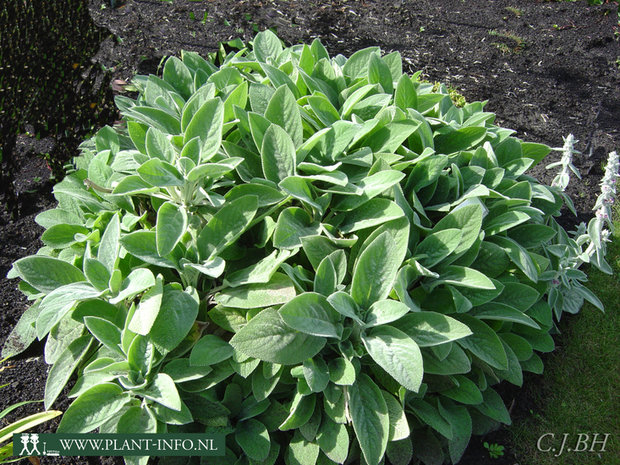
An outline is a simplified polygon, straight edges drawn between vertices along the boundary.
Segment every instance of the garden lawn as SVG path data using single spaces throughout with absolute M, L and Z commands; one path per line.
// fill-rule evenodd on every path
M 556 350 L 546 358 L 544 374 L 526 383 L 524 388 L 537 407 L 531 411 L 531 416 L 515 423 L 510 430 L 513 451 L 521 465 L 615 465 L 620 463 L 619 442 L 620 424 L 618 414 L 620 410 L 620 400 L 617 390 L 620 385 L 620 352 L 618 348 L 620 329 L 620 281 L 617 276 L 620 271 L 620 225 L 617 221 L 612 243 L 608 244 L 608 260 L 615 273 L 611 276 L 594 269 L 588 271 L 589 280 L 588 287 L 595 291 L 605 306 L 604 314 L 587 303 L 577 316 L 565 316 L 560 325 L 561 336 L 556 337 Z M 580 433 L 588 434 L 588 449 L 595 452 L 569 452 L 568 448 L 585 449 L 585 444 L 576 448 Z M 599 443 L 592 445 L 593 434 L 598 432 L 598 440 L 603 440 L 605 434 L 609 434 L 604 452 L 600 452 L 603 445 Z M 538 450 L 537 443 L 540 437 L 553 432 L 555 439 L 549 434 L 540 443 L 541 449 L 557 448 L 556 452 Z M 569 434 L 563 452 L 559 455 L 564 433 Z

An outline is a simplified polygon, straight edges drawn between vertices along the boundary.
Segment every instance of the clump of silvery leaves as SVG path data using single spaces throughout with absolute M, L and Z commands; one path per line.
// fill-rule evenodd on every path
M 45 246 L 35 255 L 16 261 L 11 272 L 32 302 L 3 350 L 9 356 L 36 339 L 45 340 L 45 360 L 52 366 L 46 383 L 45 406 L 51 408 L 74 373 L 78 377 L 69 394 L 73 400 L 58 428 L 58 432 L 201 432 L 226 434 L 226 455 L 208 463 L 235 464 L 426 463 L 459 462 L 472 434 L 484 434 L 511 419 L 496 387 L 502 380 L 521 386 L 524 371 L 542 373 L 541 352 L 553 351 L 553 320 L 585 299 L 600 304 L 583 283 L 586 277 L 575 260 L 562 254 L 573 239 L 555 222 L 566 200 L 561 188 L 542 185 L 526 173 L 551 151 L 547 146 L 519 140 L 512 130 L 497 127 L 481 101 L 456 107 L 444 86 L 435 87 L 403 72 L 399 53 L 382 54 L 377 46 L 332 58 L 319 41 L 285 48 L 272 31 L 259 32 L 250 47 L 204 59 L 190 51 L 166 60 L 162 76 L 135 76 L 138 98 L 116 97 L 124 121 L 115 128 L 105 127 L 83 145 L 74 171 L 53 188 L 59 207 L 39 214 Z M 148 457 L 125 457 L 127 463 L 146 463 Z M 568 304 L 565 292 L 584 297 Z M 565 276 L 571 287 L 557 287 Z
M 587 275 L 578 269 L 583 263 L 590 263 L 605 273 L 612 274 L 612 269 L 605 260 L 606 244 L 610 239 L 610 235 L 613 231 L 612 210 L 616 195 L 616 183 L 620 166 L 616 151 L 609 153 L 604 176 L 600 183 L 601 191 L 593 208 L 595 215 L 587 224 L 583 222 L 578 225 L 577 230 L 572 232 L 572 238 L 561 228 L 557 230 L 563 239 L 556 244 L 546 249 L 555 257 L 557 264 L 552 271 L 547 272 L 546 278 L 551 278 L 554 286 L 549 292 L 548 300 L 558 321 L 563 312 L 578 313 L 586 300 L 603 311 L 603 305 L 596 296 L 580 283 L 587 280 Z M 571 171 L 579 180 L 581 177 L 579 171 L 573 163 L 573 156 L 582 154 L 575 149 L 576 139 L 570 134 L 564 140 L 564 146 L 553 150 L 563 151 L 561 159 L 546 166 L 547 170 L 560 166 L 560 170 L 552 182 L 552 186 L 558 188 L 562 193 L 572 213 L 576 213 L 571 201 L 564 193 L 569 184 Z

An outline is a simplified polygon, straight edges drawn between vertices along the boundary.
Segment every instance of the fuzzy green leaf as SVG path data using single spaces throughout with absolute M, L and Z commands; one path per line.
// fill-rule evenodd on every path
M 185 144 L 195 137 L 200 137 L 201 142 L 200 159 L 204 161 L 209 160 L 219 149 L 221 144 L 224 115 L 224 105 L 218 97 L 205 102 L 193 116 L 185 130 L 184 139 Z
M 275 60 L 282 51 L 282 46 L 279 38 L 270 30 L 266 30 L 257 34 L 253 42 L 253 47 L 256 58 L 259 62 L 264 62 L 270 59 Z
M 370 308 L 366 316 L 366 322 L 365 324 L 367 327 L 378 326 L 396 321 L 405 315 L 409 312 L 409 307 L 403 303 L 393 300 L 382 300 L 374 303 Z
M 293 283 L 287 276 L 281 273 L 275 273 L 267 283 L 250 284 L 233 288 L 226 289 L 215 295 L 214 299 L 216 303 L 229 307 L 250 309 L 267 307 L 288 302 L 295 297 L 296 293 Z
M 303 368 L 304 378 L 306 381 L 312 392 L 322 392 L 327 386 L 330 380 L 330 374 L 326 363 L 319 356 L 314 358 L 309 358 L 303 362 Z
M 150 385 L 145 388 L 138 391 L 140 395 L 174 411 L 181 411 L 182 407 L 181 400 L 178 391 L 174 382 L 170 376 L 164 373 L 158 373 Z
M 421 352 L 415 341 L 402 331 L 389 326 L 376 327 L 366 335 L 362 335 L 362 340 L 368 352 L 375 362 L 387 372 L 404 387 L 409 390 L 415 392 L 419 390 L 424 372 Z
M 390 292 L 406 252 L 406 248 L 394 243 L 390 234 L 386 231 L 378 236 L 364 251 L 357 260 L 354 271 L 351 290 L 351 294 L 356 303 L 363 308 L 367 308 L 377 301 L 385 299 Z
M 290 136 L 283 128 L 273 123 L 265 132 L 260 149 L 263 172 L 266 179 L 277 183 L 289 176 L 294 176 L 296 172 L 296 153 L 294 143 Z
M 448 316 L 434 312 L 414 312 L 406 315 L 395 322 L 391 324 L 411 337 L 421 347 L 433 346 L 461 339 L 471 335 L 472 331 L 464 324 Z
M 102 383 L 91 388 L 79 396 L 69 407 L 63 416 L 57 430 L 60 433 L 87 433 L 98 427 L 117 414 L 130 399 L 130 395 L 124 392 L 121 387 L 116 384 L 110 383 Z
M 285 304 L 279 311 L 280 316 L 285 323 L 292 328 L 298 331 L 315 336 L 340 338 L 342 330 L 338 325 L 339 315 L 332 307 L 324 296 L 316 293 L 307 292 L 297 296 Z
M 234 242 L 247 228 L 254 217 L 258 208 L 258 200 L 256 196 L 251 195 L 239 198 L 231 202 L 225 204 L 208 222 L 199 235 L 197 242 L 198 248 L 201 258 L 207 259 L 216 255 Z
M 494 330 L 490 328 L 487 324 L 472 316 L 464 314 L 454 316 L 459 320 L 467 325 L 473 334 L 465 338 L 458 341 L 460 345 L 493 367 L 502 370 L 506 370 L 508 363 L 503 345 Z
M 92 340 L 90 336 L 84 335 L 72 342 L 60 355 L 52 367 L 47 378 L 45 388 L 45 407 L 47 411 L 54 402 L 85 355 L 89 348 Z
M 149 333 L 149 338 L 161 352 L 168 352 L 174 350 L 189 332 L 193 325 L 198 314 L 198 303 L 192 296 L 185 292 L 177 290 L 165 288 L 160 309 Z
M 264 424 L 254 419 L 250 419 L 240 423 L 237 428 L 235 434 L 235 440 L 248 458 L 259 461 L 262 461 L 268 458 L 270 447 L 270 439 L 269 434 Z
M 376 385 L 367 375 L 362 374 L 356 383 L 349 388 L 349 407 L 354 430 L 364 457 L 368 465 L 378 465 L 383 457 L 386 449 L 389 435 L 389 416 L 387 406 L 380 389 Z
M 297 364 L 317 354 L 325 346 L 325 338 L 313 336 L 296 331 L 284 323 L 277 310 L 269 307 L 259 313 L 234 335 L 230 342 L 234 349 L 242 353 L 265 361 L 287 365 Z
M 217 336 L 212 334 L 207 334 L 200 339 L 193 348 L 190 355 L 190 364 L 193 366 L 199 366 L 212 365 L 223 361 L 231 357 L 234 351 L 231 345 Z
M 159 209 L 157 214 L 156 237 L 156 245 L 159 256 L 166 256 L 171 252 L 180 240 L 187 228 L 188 224 L 188 218 L 187 213 L 184 207 L 176 205 L 170 202 L 165 202 Z
M 337 463 L 343 463 L 346 461 L 348 454 L 350 441 L 349 440 L 349 435 L 346 426 L 335 422 L 328 417 L 325 417 L 320 427 L 317 437 L 317 442 L 320 448 L 329 459 Z
M 86 281 L 86 277 L 79 269 L 72 265 L 59 259 L 37 255 L 23 258 L 17 261 L 13 264 L 13 268 L 19 277 L 38 290 L 44 293 L 49 293 L 62 286 L 68 284 L 81 281 Z
M 275 91 L 270 100 L 265 111 L 264 116 L 271 122 L 281 127 L 289 135 L 293 142 L 295 147 L 299 147 L 303 141 L 302 126 L 302 121 L 297 102 L 293 94 L 286 85 L 282 85 Z
M 184 182 L 181 174 L 174 166 L 157 158 L 154 158 L 142 164 L 137 170 L 138 174 L 144 181 L 153 186 L 159 187 L 178 186 L 182 186 Z
M 294 207 L 289 207 L 281 212 L 278 218 L 273 238 L 273 245 L 278 248 L 283 249 L 293 249 L 302 245 L 302 237 L 318 235 L 320 225 L 312 220 L 306 211 L 300 208 Z

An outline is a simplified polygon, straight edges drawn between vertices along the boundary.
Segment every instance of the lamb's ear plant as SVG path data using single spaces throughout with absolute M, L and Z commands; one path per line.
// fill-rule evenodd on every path
M 399 53 L 382 56 L 377 47 L 331 58 L 320 41 L 286 48 L 271 31 L 259 33 L 250 47 L 219 57 L 220 68 L 190 51 L 166 60 L 162 76 L 136 76 L 137 100 L 117 96 L 124 124 L 103 129 L 83 145 L 73 171 L 53 189 L 59 206 L 38 216 L 45 246 L 35 255 L 18 260 L 10 273 L 33 302 L 3 349 L 10 356 L 36 338 L 46 339 L 45 358 L 51 364 L 44 405 L 51 407 L 73 374 L 78 377 L 69 395 L 75 399 L 62 418 L 60 432 L 220 432 L 226 434 L 226 455 L 218 464 L 409 463 L 414 457 L 428 464 L 459 461 L 471 437 L 511 421 L 495 385 L 504 380 L 521 386 L 524 371 L 542 372 L 541 352 L 552 351 L 553 308 L 559 317 L 564 307 L 550 298 L 556 273 L 585 282 L 585 275 L 558 258 L 559 246 L 571 239 L 555 220 L 565 202 L 559 189 L 543 186 L 525 172 L 548 154 L 548 146 L 518 140 L 510 130 L 497 127 L 481 101 L 456 108 L 443 85 L 437 89 L 403 73 Z M 578 290 L 590 301 L 592 294 L 582 286 Z
M 560 160 L 556 162 L 547 165 L 545 169 L 550 169 L 560 167 L 560 170 L 553 180 L 551 184 L 552 187 L 556 187 L 563 191 L 567 188 L 570 181 L 570 177 L 571 171 L 577 178 L 582 179 L 579 170 L 573 165 L 573 156 L 582 153 L 574 149 L 577 141 L 571 133 L 564 140 L 564 144 L 562 148 L 555 148 L 551 150 L 562 151 L 562 156 Z
M 582 222 L 570 236 L 555 222 L 549 222 L 559 233 L 545 248 L 548 254 L 556 264 L 550 270 L 543 273 L 541 278 L 551 282 L 551 288 L 548 293 L 548 302 L 559 321 L 563 312 L 578 313 L 585 300 L 603 311 L 603 304 L 593 293 L 582 284 L 588 277 L 578 268 L 585 263 L 592 264 L 605 273 L 612 274 L 611 266 L 605 261 L 606 245 L 613 227 L 611 220 L 612 208 L 616 195 L 616 183 L 620 166 L 616 152 L 610 152 L 604 176 L 601 182 L 601 192 L 594 206 L 595 215 L 588 223 Z M 565 139 L 561 161 L 547 165 L 547 169 L 560 166 L 561 170 L 551 183 L 558 193 L 565 196 L 564 192 L 570 181 L 571 172 L 581 179 L 579 171 L 572 163 L 572 155 L 581 153 L 574 149 L 575 139 L 570 133 Z M 571 202 L 567 206 L 574 211 Z

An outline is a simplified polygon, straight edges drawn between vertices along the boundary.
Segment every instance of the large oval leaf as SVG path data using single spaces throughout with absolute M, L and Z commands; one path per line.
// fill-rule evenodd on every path
M 469 327 L 473 334 L 465 338 L 458 341 L 460 345 L 493 367 L 505 371 L 508 367 L 508 360 L 503 345 L 496 332 L 485 323 L 474 317 L 466 314 L 456 315 L 456 318 L 464 323 Z
M 317 293 L 307 292 L 296 297 L 284 305 L 279 311 L 281 318 L 287 325 L 296 330 L 310 335 L 336 338 L 340 338 L 343 329 L 338 325 L 339 314 L 334 310 L 325 297 Z
M 406 254 L 406 241 L 403 242 L 404 246 L 400 244 L 395 244 L 390 233 L 386 231 L 376 238 L 363 252 L 358 259 L 354 269 L 351 291 L 351 295 L 357 304 L 366 309 L 374 303 L 387 297 L 391 290 L 398 271 Z
M 265 361 L 287 365 L 294 365 L 314 356 L 323 348 L 326 342 L 324 338 L 313 336 L 298 332 L 284 323 L 277 310 L 273 308 L 269 308 L 260 312 L 231 339 L 230 343 L 235 349 L 244 354 Z
M 79 269 L 72 265 L 56 258 L 36 255 L 20 259 L 13 264 L 13 269 L 19 277 L 36 289 L 44 293 L 49 293 L 62 286 L 68 284 L 81 281 L 86 281 L 86 277 Z
M 151 340 L 161 352 L 168 352 L 175 349 L 190 331 L 195 321 L 198 314 L 198 302 L 194 297 L 187 293 L 179 290 L 172 289 L 165 287 L 163 297 L 159 311 L 149 333 L 149 336 Z
M 464 338 L 472 334 L 468 326 L 448 316 L 434 312 L 427 312 L 423 311 L 410 313 L 391 324 L 413 338 L 420 347 L 424 347 L 433 346 Z
M 296 169 L 296 154 L 294 142 L 286 131 L 276 124 L 272 124 L 265 132 L 260 150 L 261 150 L 261 156 L 263 172 L 266 179 L 277 183 L 289 176 L 295 175 Z
M 398 329 L 388 326 L 374 328 L 368 335 L 362 335 L 362 340 L 370 356 L 380 366 L 405 388 L 418 393 L 424 373 L 422 356 L 418 346 L 414 340 Z
M 193 116 L 185 131 L 184 138 L 184 143 L 188 142 L 195 137 L 200 137 L 201 143 L 200 156 L 200 160 L 205 161 L 211 158 L 219 150 L 222 139 L 222 132 L 224 116 L 224 105 L 220 98 L 215 98 L 206 101 Z
M 367 375 L 363 374 L 358 378 L 355 384 L 349 387 L 349 409 L 354 430 L 364 457 L 368 465 L 378 465 L 383 457 L 387 446 L 389 431 L 389 416 L 387 406 L 380 389 L 376 385 Z
M 296 293 L 294 285 L 290 278 L 284 274 L 280 273 L 275 273 L 267 283 L 257 283 L 226 289 L 215 295 L 214 299 L 216 303 L 227 307 L 251 309 L 267 307 L 282 304 L 288 302 L 295 297 Z
M 264 424 L 254 419 L 250 419 L 240 423 L 237 428 L 235 434 L 235 439 L 237 443 L 248 457 L 253 460 L 262 461 L 268 457 L 270 448 L 270 439 L 269 434 Z
M 112 383 L 104 383 L 95 386 L 86 391 L 73 402 L 65 413 L 58 427 L 57 432 L 62 433 L 87 433 L 100 426 L 108 420 L 116 415 L 130 399 L 130 395 L 124 392 L 119 385 Z
M 302 128 L 302 121 L 298 105 L 293 94 L 286 85 L 281 85 L 272 96 L 265 111 L 265 116 L 268 120 L 284 129 L 290 136 L 296 148 L 299 147 L 303 139 Z
M 45 388 L 45 407 L 47 411 L 59 395 L 90 346 L 92 339 L 89 335 L 84 335 L 72 342 L 60 355 L 52 367 L 48 375 Z
M 258 208 L 258 201 L 256 196 L 252 195 L 247 195 L 227 203 L 211 218 L 198 237 L 197 243 L 200 256 L 204 260 L 216 255 L 236 240 L 245 230 L 249 225 L 254 217 Z
M 187 228 L 188 224 L 188 217 L 185 208 L 170 202 L 165 202 L 160 207 L 157 214 L 156 237 L 156 241 L 157 251 L 160 256 L 166 256 L 171 252 L 180 240 Z

